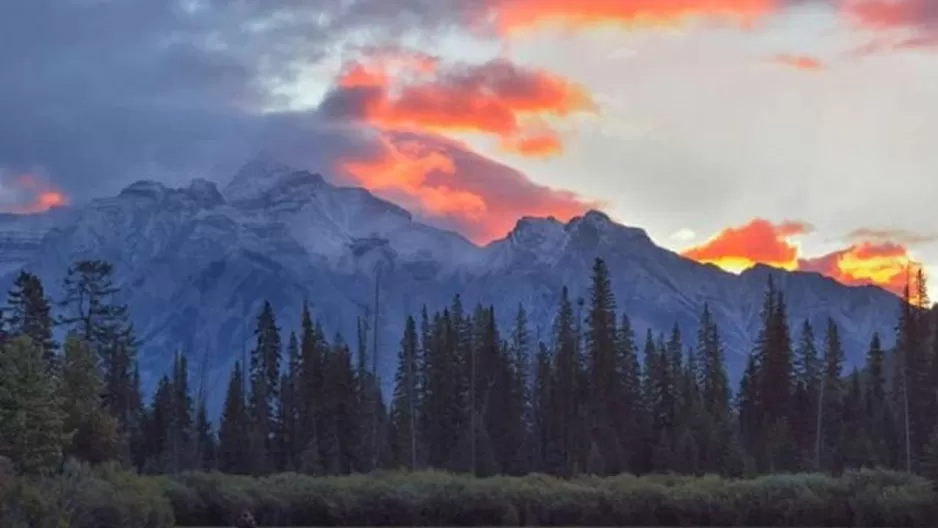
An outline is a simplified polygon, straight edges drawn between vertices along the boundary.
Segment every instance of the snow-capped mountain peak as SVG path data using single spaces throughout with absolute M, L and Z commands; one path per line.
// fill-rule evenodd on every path
M 738 371 L 754 337 L 766 278 L 759 268 L 742 276 L 720 273 L 655 245 L 641 228 L 622 226 L 600 211 L 589 211 L 565 223 L 553 218 L 523 217 L 506 237 L 480 248 L 458 234 L 416 220 L 409 212 L 362 189 L 333 185 L 317 174 L 292 168 L 263 154 L 247 163 L 221 191 L 213 182 L 200 179 L 178 189 L 151 181 L 134 182 L 114 197 L 97 199 L 68 211 L 32 217 L 0 214 L 0 291 L 9 287 L 16 271 L 25 267 L 39 274 L 54 299 L 67 267 L 78 259 L 101 258 L 112 262 L 144 345 L 139 352 L 147 387 L 167 369 L 173 353 L 181 348 L 207 359 L 212 408 L 217 408 L 234 355 L 251 337 L 250 319 L 265 299 L 273 303 L 283 330 L 294 329 L 303 301 L 308 300 L 327 332 L 355 336 L 355 321 L 373 307 L 376 284 L 380 289 L 379 364 L 383 379 L 389 380 L 404 318 L 426 305 L 430 311 L 449 304 L 454 294 L 461 294 L 465 305 L 496 303 L 500 319 L 509 318 L 520 303 L 528 312 L 533 330 L 549 332 L 562 286 L 568 286 L 575 297 L 588 296 L 590 267 L 597 256 L 608 261 L 615 297 L 640 336 L 645 330 L 668 331 L 676 322 L 686 336 L 695 333 L 699 311 L 706 302 L 723 330 L 731 374 Z M 775 283 L 785 290 L 792 320 L 835 318 L 843 327 L 848 358 L 861 358 L 872 332 L 888 333 L 896 297 L 878 288 L 851 288 L 815 276 L 772 271 L 785 277 Z

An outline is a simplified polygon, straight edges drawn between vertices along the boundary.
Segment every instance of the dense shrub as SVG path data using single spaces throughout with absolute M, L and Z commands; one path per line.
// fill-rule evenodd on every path
M 191 473 L 159 481 L 174 510 L 179 526 L 229 526 L 233 516 L 248 508 L 262 525 L 297 526 L 324 525 L 392 526 L 415 525 L 509 525 L 754 526 L 928 526 L 938 519 L 938 497 L 926 480 L 898 473 L 865 470 L 846 473 L 838 478 L 811 474 L 767 476 L 748 480 L 728 480 L 713 476 L 699 477 L 666 476 L 559 479 L 541 475 L 479 479 L 437 472 L 397 473 L 320 478 L 288 473 L 259 479 L 210 473 Z
M 93 470 L 83 464 L 68 461 L 60 474 L 40 477 L 17 477 L 7 473 L 0 478 L 0 526 L 7 528 L 173 528 L 174 520 L 171 505 L 165 493 L 168 483 L 127 472 L 110 465 L 101 466 Z

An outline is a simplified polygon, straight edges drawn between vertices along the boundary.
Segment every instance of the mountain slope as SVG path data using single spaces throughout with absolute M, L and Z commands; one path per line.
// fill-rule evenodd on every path
M 759 266 L 739 276 L 688 260 L 655 245 L 643 230 L 618 225 L 601 212 L 590 212 L 565 224 L 554 219 L 522 218 L 508 237 L 480 248 L 459 235 L 420 223 L 408 212 L 361 189 L 332 186 L 320 176 L 261 158 L 249 162 L 222 190 L 207 180 L 197 180 L 187 187 L 173 190 L 155 182 L 136 182 L 114 197 L 96 200 L 83 207 L 27 218 L 0 217 L 0 255 L 9 255 L 0 286 L 7 288 L 20 265 L 41 275 L 52 298 L 61 298 L 60 282 L 69 264 L 79 258 L 102 258 L 112 261 L 142 340 L 141 369 L 147 390 L 169 366 L 174 349 L 190 354 L 195 377 L 204 366 L 213 409 L 219 406 L 230 366 L 250 347 L 254 318 L 265 298 L 274 305 L 283 331 L 297 329 L 302 302 L 307 299 L 327 331 L 354 339 L 356 317 L 373 316 L 375 287 L 379 281 L 378 343 L 380 372 L 388 386 L 404 319 L 425 304 L 432 310 L 449 305 L 454 295 L 460 294 L 468 310 L 476 303 L 495 304 L 500 320 L 507 326 L 519 304 L 527 309 L 534 332 L 547 341 L 562 287 L 568 285 L 574 297 L 587 297 L 590 269 L 596 256 L 607 260 L 620 310 L 627 310 L 641 338 L 646 329 L 667 332 L 676 321 L 690 345 L 696 336 L 696 318 L 707 302 L 724 331 L 731 374 L 738 374 L 757 331 L 759 310 L 769 273 L 785 293 L 794 323 L 809 318 L 820 329 L 830 314 L 843 328 L 849 363 L 860 362 L 873 331 L 889 337 L 898 300 L 880 288 L 850 288 L 815 274 L 791 273 Z

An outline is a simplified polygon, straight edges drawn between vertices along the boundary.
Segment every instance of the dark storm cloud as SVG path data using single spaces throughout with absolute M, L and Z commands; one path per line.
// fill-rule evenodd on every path
M 304 133 L 316 145 L 301 151 L 328 151 L 327 142 L 350 144 L 358 140 L 322 127 L 314 114 L 263 114 L 260 109 L 275 102 L 272 89 L 295 78 L 298 67 L 311 64 L 334 52 L 349 35 L 379 43 L 416 28 L 434 30 L 458 21 L 462 13 L 452 8 L 462 0 L 361 0 L 353 3 L 334 0 L 186 0 L 11 0 L 0 2 L 0 165 L 12 172 L 42 166 L 56 184 L 78 198 L 99 194 L 136 178 L 158 174 L 170 180 L 215 170 L 228 160 L 248 156 L 265 145 L 298 143 Z

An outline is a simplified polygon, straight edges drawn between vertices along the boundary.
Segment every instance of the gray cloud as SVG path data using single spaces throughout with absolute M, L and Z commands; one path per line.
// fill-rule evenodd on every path
M 441 31 L 461 18 L 460 0 L 361 0 L 350 2 L 331 0 L 161 0 L 14 0 L 0 3 L 0 165 L 13 172 L 42 166 L 56 184 L 79 199 L 103 193 L 139 177 L 160 176 L 170 181 L 228 169 L 237 159 L 251 156 L 256 150 L 274 145 L 278 151 L 330 152 L 329 142 L 352 146 L 359 142 L 352 133 L 336 133 L 312 113 L 271 114 L 260 111 L 276 101 L 272 89 L 295 79 L 300 67 L 313 64 L 336 51 L 352 38 L 379 45 L 412 30 Z

